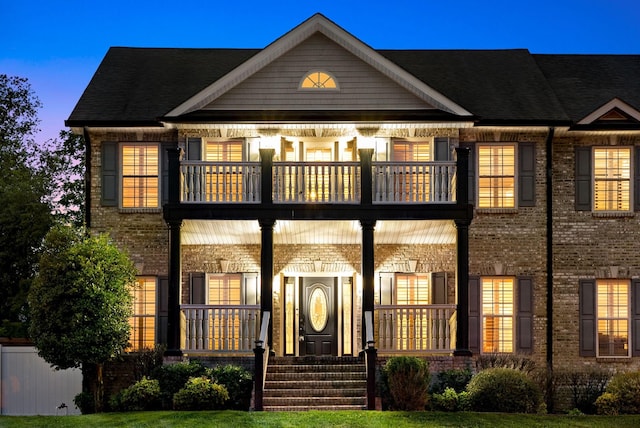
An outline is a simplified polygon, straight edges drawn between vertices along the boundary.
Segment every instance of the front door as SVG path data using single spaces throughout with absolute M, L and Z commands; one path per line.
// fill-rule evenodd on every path
M 336 302 L 337 278 L 322 278 L 302 277 L 302 291 L 300 295 L 300 318 L 299 322 L 300 338 L 300 355 L 337 355 L 337 329 Z

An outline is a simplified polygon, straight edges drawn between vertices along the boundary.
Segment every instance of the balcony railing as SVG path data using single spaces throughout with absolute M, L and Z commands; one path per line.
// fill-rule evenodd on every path
M 272 202 L 277 203 L 361 203 L 362 176 L 360 162 L 274 162 L 271 166 L 271 174 L 262 174 L 262 165 L 258 162 L 222 162 L 182 161 L 180 165 L 181 175 L 181 201 L 187 203 L 260 203 L 264 176 L 272 179 Z M 372 202 L 381 204 L 388 203 L 400 204 L 415 203 L 456 203 L 456 162 L 372 162 Z
M 375 342 L 379 352 L 392 354 L 399 353 L 423 352 L 434 353 L 451 353 L 455 347 L 456 325 L 455 317 L 456 313 L 456 305 L 378 305 L 375 312 Z
M 197 352 L 244 353 L 252 353 L 260 332 L 260 305 L 199 305 L 189 304 L 181 306 L 182 318 L 182 347 L 184 352 L 192 353 Z
M 455 178 L 456 166 L 455 162 L 373 162 L 373 203 L 404 203 L 455 202 Z

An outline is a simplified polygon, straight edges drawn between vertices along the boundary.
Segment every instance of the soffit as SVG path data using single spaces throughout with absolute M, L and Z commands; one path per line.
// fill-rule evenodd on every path
M 274 228 L 274 244 L 287 245 L 301 245 L 306 244 L 361 245 L 361 229 L 358 221 L 281 221 L 277 222 Z M 259 223 L 256 221 L 196 220 L 187 220 L 183 223 L 181 238 L 183 245 L 260 245 L 261 239 Z M 374 236 L 374 244 L 424 245 L 431 244 L 455 244 L 456 230 L 452 221 L 439 220 L 437 221 L 377 221 Z

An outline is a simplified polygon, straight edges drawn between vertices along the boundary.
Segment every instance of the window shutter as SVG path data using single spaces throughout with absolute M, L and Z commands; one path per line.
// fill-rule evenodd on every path
M 394 303 L 393 298 L 393 273 L 380 273 L 380 287 L 379 304 L 384 305 L 390 305 Z
M 194 273 L 190 273 L 190 296 L 191 304 L 206 304 L 206 286 L 205 273 L 201 272 Z
M 258 281 L 258 273 L 244 273 L 243 276 L 244 289 L 243 292 L 243 304 L 250 305 L 255 305 L 260 304 Z
M 202 139 L 198 137 L 187 137 L 187 160 L 202 160 Z
M 451 158 L 450 146 L 449 137 L 436 137 L 434 140 L 434 161 L 449 161 Z
M 533 288 L 532 279 L 528 277 L 520 277 L 518 280 L 518 301 L 516 325 L 516 348 L 517 352 L 530 353 L 533 351 Z
M 518 143 L 518 181 L 519 185 L 518 192 L 518 205 L 525 207 L 535 206 L 535 191 L 536 157 L 535 143 Z
M 576 147 L 575 152 L 575 207 L 576 211 L 591 211 L 592 185 L 592 169 L 591 165 L 592 157 L 592 151 L 591 147 Z
M 634 176 L 633 174 L 634 182 L 634 211 L 640 211 L 640 146 L 636 146 L 634 149 Z
M 480 277 L 470 277 L 468 285 L 469 289 L 469 315 L 468 319 L 469 333 L 469 350 L 473 353 L 480 353 L 480 341 L 481 337 L 480 328 L 481 323 L 480 304 Z
M 101 201 L 103 206 L 118 206 L 118 144 L 115 142 L 103 142 L 102 145 L 101 155 L 102 159 L 101 194 Z
M 157 303 L 157 336 L 156 343 L 165 344 L 167 343 L 168 322 L 168 304 L 169 284 L 169 280 L 167 276 L 158 276 Z
M 447 283 L 446 272 L 436 272 L 432 274 L 431 283 L 432 289 L 431 304 L 447 304 Z
M 596 356 L 595 342 L 596 342 L 596 320 L 595 295 L 596 291 L 594 278 L 587 280 L 580 280 L 579 285 L 579 300 L 580 306 L 579 311 L 580 317 L 579 321 L 580 349 L 580 355 L 586 357 L 592 357 Z
M 460 147 L 469 149 L 469 154 L 468 163 L 469 167 L 468 172 L 468 196 L 469 198 L 468 203 L 473 204 L 475 203 L 476 183 L 476 170 L 475 153 L 474 149 L 475 147 L 473 143 L 460 143 Z
M 160 149 L 160 157 L 161 173 L 160 171 L 161 178 L 160 182 L 161 198 L 161 205 L 168 203 L 169 197 L 169 160 L 168 149 L 175 147 L 176 145 L 172 143 L 162 143 Z
M 635 357 L 640 356 L 640 279 L 633 279 L 631 282 L 631 336 L 632 356 Z

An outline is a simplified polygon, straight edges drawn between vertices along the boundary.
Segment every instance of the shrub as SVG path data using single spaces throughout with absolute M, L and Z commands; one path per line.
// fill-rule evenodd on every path
M 604 393 L 607 384 L 611 378 L 611 372 L 600 369 L 590 369 L 592 370 L 570 371 L 557 374 L 562 382 L 566 384 L 571 392 L 572 407 L 586 414 L 595 414 L 597 409 L 595 403 L 597 398 Z
M 604 392 L 601 396 L 597 398 L 595 402 L 595 406 L 597 410 L 597 414 L 601 415 L 605 415 L 614 416 L 619 414 L 620 403 L 615 395 L 608 392 Z
M 424 410 L 428 402 L 428 392 L 430 377 L 428 363 L 424 360 L 414 357 L 394 357 L 389 359 L 383 369 L 384 384 L 389 395 L 389 407 L 395 410 Z
M 460 410 L 460 401 L 459 394 L 452 387 L 448 387 L 441 393 L 436 393 L 432 394 L 430 402 L 432 410 L 438 410 L 443 411 L 452 412 Z M 460 394 L 467 394 L 465 391 Z
M 249 410 L 253 386 L 253 378 L 251 374 L 241 366 L 231 365 L 226 365 L 213 368 L 210 372 L 211 377 L 214 382 L 224 386 L 227 390 L 229 395 L 229 399 L 226 408 L 236 410 Z
M 606 388 L 606 392 L 614 395 L 619 405 L 619 413 L 624 414 L 636 414 L 640 413 L 640 372 L 632 372 L 628 373 L 619 373 L 614 375 Z
M 508 368 L 520 371 L 526 373 L 531 373 L 535 368 L 535 362 L 529 358 L 519 355 L 494 353 L 492 354 L 484 354 L 479 356 L 476 361 L 476 366 L 477 372 L 491 368 Z
M 110 405 L 113 410 L 128 411 L 142 411 L 157 410 L 161 408 L 161 392 L 159 382 L 155 379 L 151 379 L 144 377 L 132 385 L 124 389 L 110 400 Z
M 175 410 L 218 410 L 224 408 L 224 403 L 229 399 L 229 395 L 225 387 L 214 382 L 210 379 L 206 377 L 190 378 L 184 388 L 180 389 L 173 397 L 173 406 Z
M 537 385 L 522 372 L 514 369 L 506 368 L 495 368 L 481 371 L 473 377 L 467 387 L 470 409 L 474 411 L 524 413 L 534 413 L 538 411 L 541 401 L 541 394 Z
M 471 370 L 467 368 L 468 369 L 452 369 L 439 372 L 435 375 L 430 387 L 430 393 L 435 394 L 443 394 L 447 388 L 451 388 L 458 393 L 464 391 L 472 376 Z
M 94 395 L 88 392 L 81 392 L 74 397 L 74 403 L 79 410 L 83 414 L 90 414 L 95 413 L 95 400 Z
M 158 380 L 161 392 L 162 408 L 167 409 L 171 409 L 174 394 L 184 387 L 188 380 L 193 377 L 199 377 L 207 375 L 207 368 L 202 365 L 200 361 L 194 360 L 194 361 L 171 364 L 161 366 L 154 369 L 151 377 Z

